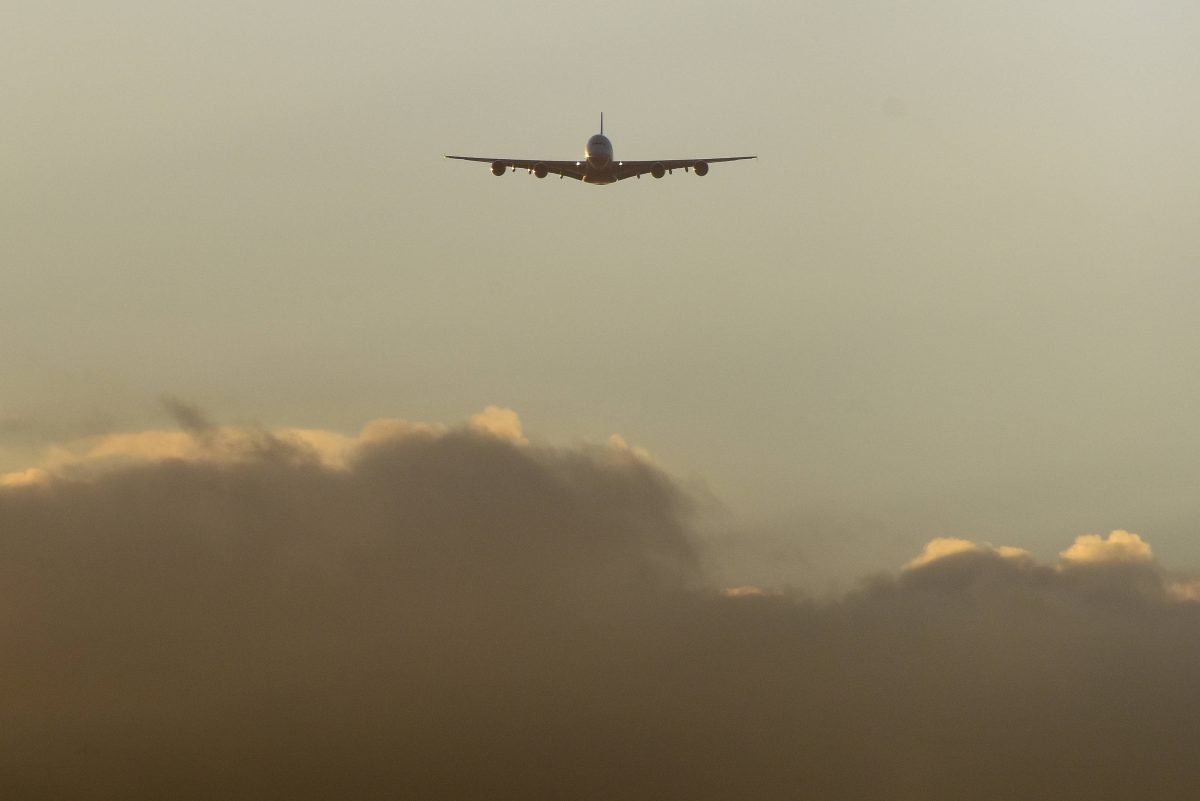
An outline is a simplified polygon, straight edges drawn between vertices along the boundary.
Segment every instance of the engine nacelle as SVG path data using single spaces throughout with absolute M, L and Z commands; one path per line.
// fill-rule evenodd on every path
M 547 176 L 548 172 L 546 165 L 539 162 L 533 166 L 533 174 L 538 178 L 544 178 Z
M 504 174 L 506 170 L 506 164 L 499 161 L 491 163 L 491 170 L 493 175 L 500 176 Z
M 651 168 L 651 173 L 654 178 L 659 179 L 663 178 L 666 172 L 665 166 L 661 163 L 654 163 Z
M 706 162 L 700 161 L 696 161 L 693 166 L 694 173 L 698 176 L 703 176 L 707 174 L 709 170 L 709 166 Z

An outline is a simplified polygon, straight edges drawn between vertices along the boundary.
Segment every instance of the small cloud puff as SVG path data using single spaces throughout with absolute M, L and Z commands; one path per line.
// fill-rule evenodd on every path
M 50 476 L 44 469 L 34 467 L 4 474 L 0 474 L 0 487 L 16 487 L 34 485 L 42 483 L 49 480 Z
M 478 433 L 485 434 L 520 445 L 528 445 L 528 439 L 524 436 L 522 426 L 517 413 L 511 409 L 494 406 L 485 407 L 484 411 L 471 417 L 469 421 L 469 428 Z
M 1150 546 L 1139 535 L 1122 530 L 1111 531 L 1107 539 L 1091 534 L 1079 536 L 1072 546 L 1060 554 L 1064 562 L 1068 564 L 1124 563 L 1129 564 L 1151 563 L 1154 559 Z
M 1076 565 L 1107 564 L 1149 564 L 1155 560 L 1150 546 L 1137 534 L 1122 530 L 1114 530 L 1106 538 L 1093 534 L 1080 535 L 1071 546 L 1060 553 L 1061 561 L 1057 569 L 1066 569 Z M 918 568 L 939 560 L 965 553 L 977 553 L 994 554 L 1007 559 L 1032 560 L 1032 555 L 1024 549 L 1006 546 L 998 547 L 961 538 L 939 537 L 931 540 L 926 544 L 921 554 L 905 565 L 906 571 Z
M 905 565 L 906 571 L 924 566 L 943 558 L 965 553 L 992 553 L 1007 559 L 1032 559 L 1031 553 L 1023 549 L 1009 546 L 995 547 L 989 544 L 983 544 L 960 538 L 935 538 L 926 544 L 921 554 Z
M 615 452 L 632 458 L 638 461 L 648 464 L 653 464 L 653 458 L 650 452 L 644 448 L 631 445 L 620 435 L 613 433 L 608 440 L 608 447 Z
M 751 585 L 744 585 L 742 586 L 727 587 L 722 590 L 721 594 L 728 598 L 740 598 L 763 597 L 769 594 L 766 591 L 759 587 Z
M 1167 585 L 1167 594 L 1173 601 L 1195 603 L 1200 602 L 1200 579 L 1192 578 L 1184 578 L 1170 581 Z
M 1011 547 L 995 547 L 960 538 L 936 538 L 927 543 L 921 554 L 903 567 L 906 574 L 939 561 L 966 554 L 991 554 L 1011 561 L 1023 571 L 1042 571 L 1062 577 L 1104 570 L 1115 566 L 1134 570 L 1147 583 L 1141 584 L 1142 589 L 1150 588 L 1150 595 L 1177 604 L 1200 604 L 1200 577 L 1166 571 L 1156 560 L 1149 544 L 1137 534 L 1122 530 L 1114 530 L 1106 537 L 1092 534 L 1080 535 L 1071 546 L 1060 553 L 1061 560 L 1055 565 L 1039 565 L 1028 551 Z M 747 593 L 725 591 L 728 596 L 737 597 Z

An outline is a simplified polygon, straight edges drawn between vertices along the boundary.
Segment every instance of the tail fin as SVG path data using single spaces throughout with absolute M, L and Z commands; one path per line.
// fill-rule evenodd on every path
M 600 133 L 603 134 L 603 127 L 604 129 L 603 120 L 603 112 L 601 112 L 600 117 Z

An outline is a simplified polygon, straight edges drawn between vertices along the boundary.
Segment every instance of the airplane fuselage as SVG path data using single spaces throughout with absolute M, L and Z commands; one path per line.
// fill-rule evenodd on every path
M 583 179 L 587 183 L 605 184 L 612 183 L 617 180 L 611 168 L 613 164 L 613 147 L 611 142 L 604 134 L 598 133 L 589 138 L 585 147 L 584 158 L 588 168 Z

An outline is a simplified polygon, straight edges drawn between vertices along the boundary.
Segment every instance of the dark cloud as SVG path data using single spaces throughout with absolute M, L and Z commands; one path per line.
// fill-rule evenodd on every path
M 379 440 L 338 470 L 284 441 L 234 462 L 171 460 L 0 491 L 0 789 L 11 798 L 70 798 L 931 799 L 1195 798 L 1199 789 L 1200 605 L 1175 601 L 1170 580 L 1153 561 L 1081 562 L 1062 569 L 980 548 L 951 553 L 829 600 L 752 594 L 731 598 L 702 584 L 687 499 L 662 472 L 624 452 L 560 450 L 523 446 L 480 430 L 460 429 Z
M 216 428 L 199 407 L 170 395 L 159 398 L 162 406 L 182 430 L 203 441 L 209 440 Z

